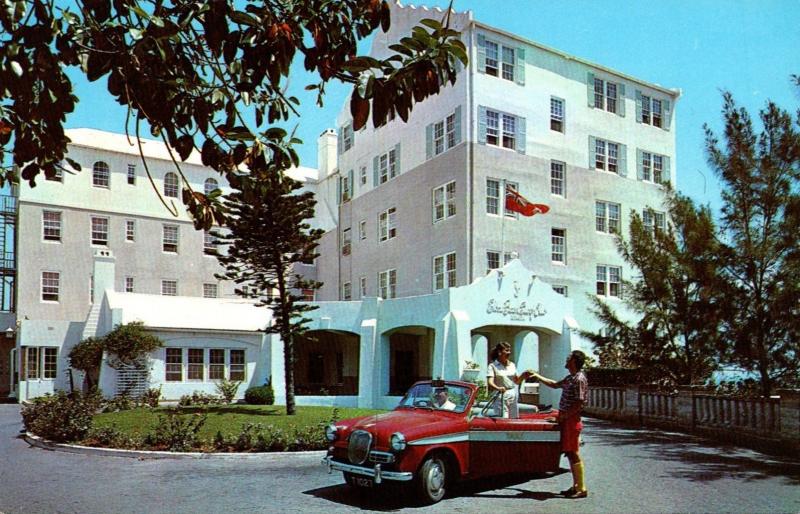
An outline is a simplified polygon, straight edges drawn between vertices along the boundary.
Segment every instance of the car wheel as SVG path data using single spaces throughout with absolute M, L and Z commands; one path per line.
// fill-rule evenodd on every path
M 417 487 L 419 495 L 422 501 L 429 504 L 437 503 L 445 496 L 447 480 L 447 466 L 445 460 L 440 456 L 435 455 L 427 458 L 420 468 L 417 479 Z

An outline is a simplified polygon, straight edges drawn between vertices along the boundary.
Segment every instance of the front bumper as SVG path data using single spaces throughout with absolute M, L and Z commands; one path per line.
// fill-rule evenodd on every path
M 380 463 L 376 463 L 373 468 L 366 468 L 333 460 L 332 456 L 328 455 L 323 460 L 323 464 L 327 466 L 329 473 L 335 470 L 368 477 L 373 478 L 376 484 L 380 484 L 383 480 L 396 481 L 409 481 L 413 479 L 413 473 L 409 472 L 383 471 Z

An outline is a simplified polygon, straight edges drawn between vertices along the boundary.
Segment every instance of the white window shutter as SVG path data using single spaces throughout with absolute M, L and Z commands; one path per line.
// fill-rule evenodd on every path
M 643 160 L 643 151 L 637 147 L 636 152 L 637 178 L 640 181 L 644 179 Z
M 588 72 L 587 77 L 587 94 L 588 106 L 593 108 L 595 107 L 594 96 L 594 84 L 595 76 L 593 72 Z
M 526 119 L 523 117 L 517 117 L 516 120 L 517 133 L 516 134 L 516 149 L 518 153 L 522 154 L 526 154 Z
M 663 114 L 662 127 L 669 132 L 671 123 L 671 105 L 669 100 L 663 100 L 662 103 Z
M 375 156 L 373 160 L 373 187 L 377 187 L 380 183 L 379 170 L 379 156 Z
M 663 156 L 662 163 L 663 161 L 662 179 L 661 183 L 664 184 L 671 183 L 670 156 Z
M 487 120 L 487 109 L 483 106 L 479 106 L 478 125 L 478 144 L 486 144 Z
M 617 110 L 617 114 L 622 117 L 625 117 L 626 113 L 625 104 L 625 85 L 621 83 L 618 86 L 618 95 Z
M 433 156 L 433 124 L 428 124 L 426 127 L 426 159 L 431 159 Z
M 525 48 L 517 48 L 516 51 L 515 76 L 515 80 L 520 86 L 525 84 Z
M 619 176 L 623 177 L 627 177 L 627 145 L 623 144 L 619 144 L 618 167 L 618 172 Z
M 460 105 L 455 108 L 454 115 L 454 123 L 455 141 L 455 145 L 457 145 L 461 142 L 462 138 L 461 131 L 461 107 Z
M 636 123 L 642 123 L 642 93 L 640 90 L 636 90 L 635 94 L 636 108 Z
M 591 170 L 595 169 L 596 165 L 596 138 L 592 136 L 589 136 L 588 141 L 588 147 L 589 169 Z
M 477 34 L 477 68 L 479 73 L 485 73 L 486 61 L 486 55 L 485 36 L 481 34 Z

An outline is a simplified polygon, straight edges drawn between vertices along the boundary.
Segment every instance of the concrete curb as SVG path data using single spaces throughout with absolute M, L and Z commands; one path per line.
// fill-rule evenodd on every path
M 270 461 L 292 456 L 318 457 L 322 459 L 328 452 L 324 451 L 270 452 L 242 453 L 234 453 L 220 452 L 216 453 L 204 452 L 180 452 L 158 451 L 130 450 L 103 448 L 85 446 L 70 444 L 55 443 L 44 439 L 27 431 L 23 437 L 28 444 L 35 447 L 47 450 L 89 455 L 97 455 L 115 457 L 134 458 L 142 460 L 161 459 L 204 459 L 227 460 L 257 459 Z

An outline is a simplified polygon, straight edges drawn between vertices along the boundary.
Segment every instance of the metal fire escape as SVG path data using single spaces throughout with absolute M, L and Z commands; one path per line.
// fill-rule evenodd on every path
M 17 210 L 18 200 L 16 196 L 16 188 L 12 188 L 11 194 L 0 194 L 0 312 L 15 312 L 16 258 L 15 238 L 17 226 Z

